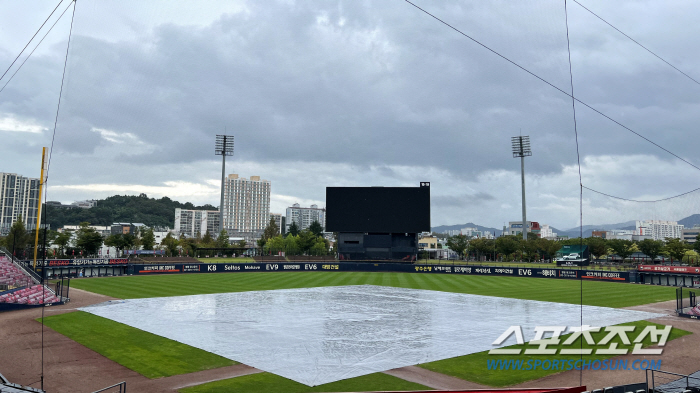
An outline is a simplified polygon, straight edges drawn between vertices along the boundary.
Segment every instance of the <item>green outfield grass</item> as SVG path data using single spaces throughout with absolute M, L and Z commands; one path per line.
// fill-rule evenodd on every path
M 51 316 L 44 318 L 44 324 L 52 329 L 122 365 L 149 378 L 156 378 L 189 373 L 237 364 L 236 362 L 200 349 L 171 340 L 107 319 L 84 312 L 78 311 L 69 313 Z
M 432 390 L 430 388 L 382 373 L 376 373 L 326 384 L 310 387 L 270 373 L 258 373 L 204 384 L 180 390 L 184 393 L 256 393 L 260 392 L 273 393 L 340 392 L 396 391 L 425 390 Z
M 78 279 L 70 281 L 72 287 L 119 298 L 143 298 L 260 290 L 367 284 L 473 294 L 577 304 L 581 302 L 579 280 L 485 276 L 467 276 L 438 274 L 357 272 L 247 272 L 243 273 L 211 273 L 143 276 L 128 276 Z M 675 288 L 671 287 L 591 281 L 583 281 L 583 304 L 612 307 L 625 307 L 675 299 Z
M 581 288 L 583 284 L 583 303 L 588 305 L 622 307 L 675 299 L 675 288 L 668 287 L 593 281 L 487 276 L 465 276 L 442 274 L 354 272 L 249 272 L 228 274 L 224 273 L 110 277 L 71 280 L 72 287 L 120 298 L 141 298 L 276 289 L 368 284 L 568 303 L 579 304 Z M 111 359 L 151 378 L 190 372 L 233 364 L 227 360 L 206 352 L 190 355 L 191 347 L 86 313 L 78 312 L 46 318 L 47 325 Z M 402 387 L 407 382 L 382 374 L 377 374 L 324 385 L 316 390 L 275 375 L 264 373 L 209 383 L 188 389 L 184 392 L 214 392 L 279 391 L 291 392 L 392 390 L 401 389 L 425 389 L 417 385 Z M 425 368 L 464 379 L 493 386 L 505 386 L 550 374 L 557 371 L 510 372 L 486 370 L 486 360 L 493 358 L 484 352 L 420 365 Z M 674 337 L 687 333 L 674 330 Z M 498 359 L 512 359 L 500 355 Z M 115 332 L 107 336 L 102 332 Z
M 562 364 L 556 369 L 543 370 L 541 367 L 536 369 L 526 370 L 527 366 L 523 365 L 521 370 L 514 370 L 512 366 L 514 361 L 523 361 L 526 365 L 528 361 L 535 361 L 571 359 L 575 361 L 580 359 L 580 355 L 524 355 L 489 355 L 487 351 L 418 365 L 426 369 L 481 384 L 497 387 L 509 386 L 532 380 L 571 369 L 571 365 Z M 638 321 L 620 325 L 636 326 L 635 331 L 628 336 L 632 342 L 645 326 L 653 325 L 660 329 L 664 326 L 645 321 Z M 594 353 L 590 355 L 583 355 L 582 359 L 588 361 L 610 359 L 616 355 L 598 355 Z M 557 349 L 568 348 L 581 348 L 581 339 L 577 340 L 570 346 L 562 346 L 568 335 L 562 337 L 561 344 L 548 347 Z M 672 328 L 668 341 L 693 333 L 680 329 Z M 635 345 L 625 345 L 618 335 L 611 342 L 617 343 L 619 349 L 632 349 Z M 591 335 L 596 343 L 600 342 L 609 332 L 602 331 Z M 502 362 L 498 369 L 488 368 L 488 361 L 494 362 L 499 360 Z M 527 345 L 511 345 L 507 348 L 529 349 L 537 346 Z M 596 349 L 605 348 L 610 344 L 603 346 L 594 346 L 587 344 L 584 339 L 583 349 L 591 348 Z M 643 348 L 651 345 L 650 337 L 648 335 L 643 342 Z M 634 358 L 645 359 L 642 355 Z M 632 367 L 630 359 L 628 367 Z M 511 362 L 505 366 L 503 362 Z

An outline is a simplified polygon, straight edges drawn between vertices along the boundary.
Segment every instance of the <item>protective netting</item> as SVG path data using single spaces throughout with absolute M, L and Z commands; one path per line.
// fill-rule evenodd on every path
M 533 339 L 535 326 L 580 326 L 580 305 L 410 289 L 363 285 L 246 292 L 115 301 L 79 309 L 155 334 L 312 386 L 386 370 L 464 355 L 494 348 L 491 344 L 512 325 L 522 325 L 525 341 Z M 662 316 L 651 313 L 601 307 L 583 306 L 583 325 L 604 326 Z M 506 341 L 505 346 L 515 342 Z
M 669 373 L 661 371 L 653 370 L 651 372 L 650 382 L 654 392 L 669 393 L 681 393 L 687 390 L 691 390 L 700 391 L 700 370 L 694 373 L 686 376 L 681 376 L 678 374 Z

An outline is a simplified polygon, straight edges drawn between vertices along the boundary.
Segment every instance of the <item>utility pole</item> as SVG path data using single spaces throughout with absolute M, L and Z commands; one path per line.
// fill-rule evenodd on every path
M 524 157 L 532 155 L 530 144 L 529 136 L 519 136 L 511 138 L 513 155 L 514 158 L 521 157 L 521 173 L 522 195 L 522 226 L 523 240 L 527 240 L 527 231 L 526 210 L 525 187 Z
M 216 135 L 215 151 L 215 155 L 222 155 L 222 167 L 221 184 L 220 213 L 220 222 L 219 233 L 225 229 L 224 224 L 224 201 L 225 179 L 225 156 L 233 156 L 234 148 L 234 137 L 227 135 Z

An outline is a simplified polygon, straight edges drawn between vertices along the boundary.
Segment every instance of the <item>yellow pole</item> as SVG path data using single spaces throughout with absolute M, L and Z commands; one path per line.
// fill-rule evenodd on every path
M 42 194 L 45 181 L 45 170 L 48 163 L 47 156 L 47 148 L 43 146 L 42 155 L 41 174 L 39 186 L 38 204 L 35 236 L 34 253 L 33 267 L 36 271 L 37 254 L 38 246 L 39 234 L 41 219 Z

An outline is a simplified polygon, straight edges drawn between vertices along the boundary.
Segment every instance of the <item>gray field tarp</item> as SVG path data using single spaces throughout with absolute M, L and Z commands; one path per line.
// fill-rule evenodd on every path
M 79 309 L 161 336 L 312 386 L 396 368 L 465 355 L 495 348 L 492 343 L 512 325 L 521 325 L 526 342 L 534 338 L 534 326 L 580 326 L 580 305 L 368 285 L 243 292 L 114 301 Z M 636 311 L 583 305 L 583 325 L 605 326 L 657 317 L 662 315 Z M 503 345 L 515 344 L 513 337 Z

